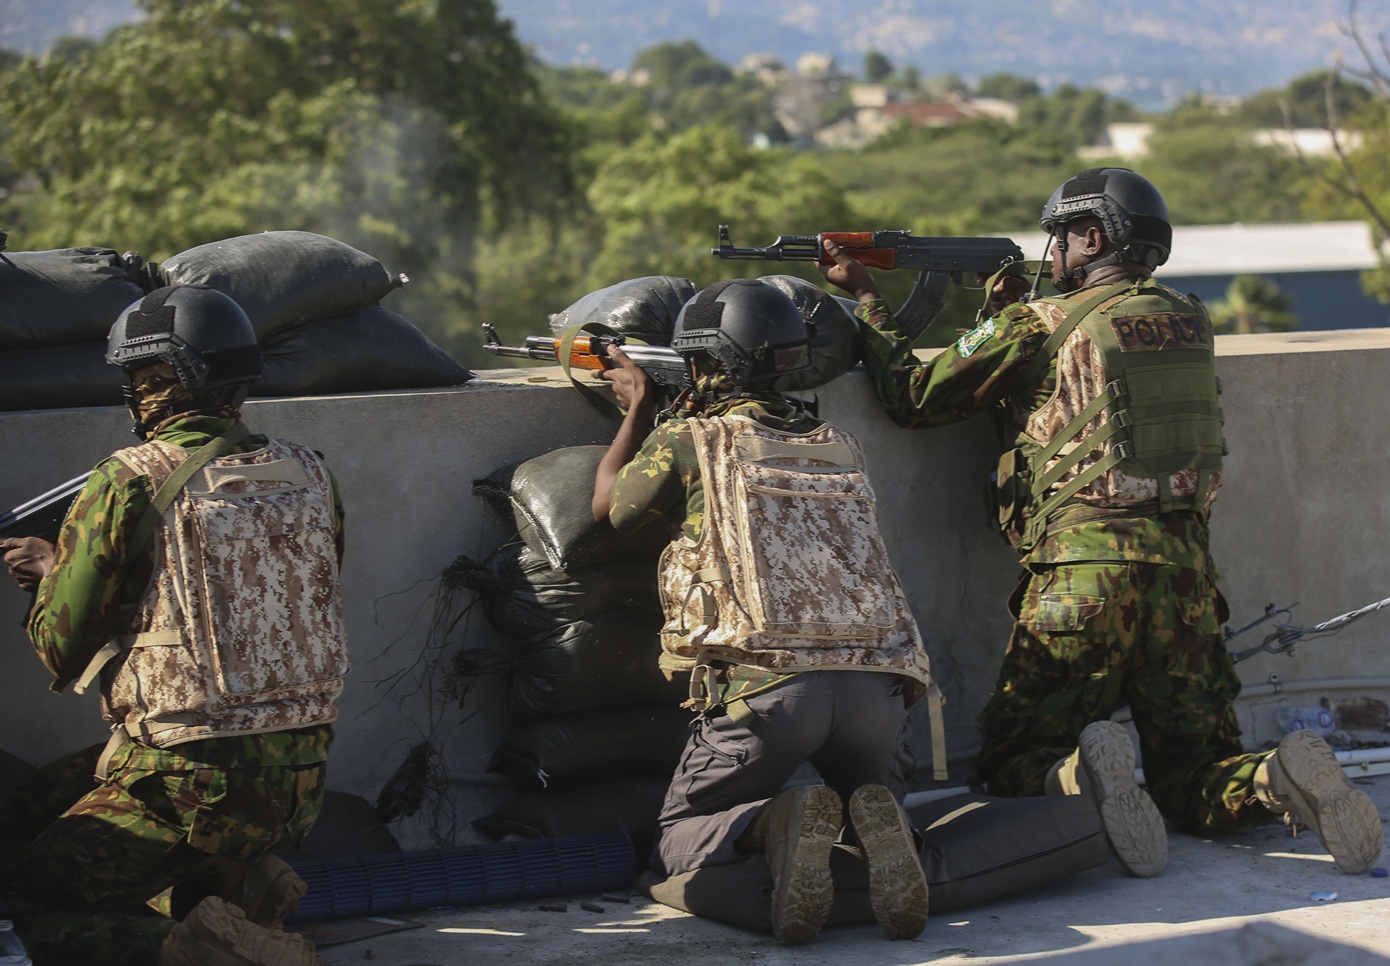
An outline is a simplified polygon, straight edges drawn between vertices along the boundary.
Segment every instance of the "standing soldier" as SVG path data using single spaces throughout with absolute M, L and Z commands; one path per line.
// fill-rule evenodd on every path
M 5 561 L 22 588 L 38 590 L 28 632 L 58 691 L 97 683 L 114 733 L 104 749 L 72 757 L 43 771 L 32 799 L 49 805 L 46 827 L 0 874 L 0 895 L 20 905 L 14 916 L 38 963 L 161 966 L 309 965 L 322 962 L 310 943 L 278 928 L 305 890 L 304 883 L 273 852 L 296 844 L 320 812 L 336 703 L 348 666 L 339 583 L 343 516 L 335 485 L 320 457 L 304 445 L 253 434 L 239 419 L 248 385 L 260 376 L 261 356 L 249 318 L 231 298 L 210 288 L 160 288 L 125 310 L 111 329 L 106 360 L 122 369 L 138 445 L 119 451 L 95 468 L 53 544 L 34 538 L 4 540 Z M 170 886 L 172 919 L 141 908 Z
M 1056 189 L 1043 210 L 1040 226 L 1051 235 L 1051 279 L 1060 295 L 1009 304 L 1027 288 L 1021 277 L 1005 275 L 991 293 L 994 316 L 926 363 L 916 360 L 866 268 L 827 243 L 834 264 L 821 266 L 825 277 L 857 298 L 865 327 L 865 363 L 888 415 L 905 427 L 937 426 L 989 411 L 1001 433 L 1004 451 L 993 481 L 1000 528 L 1021 555 L 1026 574 L 1010 602 L 1016 622 L 994 692 L 982 714 L 983 746 L 977 765 L 992 794 L 1087 794 L 1096 802 L 1112 848 L 1131 875 L 1156 876 L 1167 864 L 1165 818 L 1181 831 L 1204 835 L 1251 826 L 1282 812 L 1311 827 L 1345 873 L 1365 872 L 1382 852 L 1382 825 L 1372 801 L 1346 779 L 1326 742 L 1308 731 L 1290 734 L 1273 753 L 1244 754 L 1234 709 L 1240 683 L 1219 631 L 1224 609 L 1208 544 L 1208 512 L 1220 486 L 1223 443 L 1211 323 L 1201 304 L 1157 283 L 1150 274 L 1168 258 L 1172 234 L 1165 203 L 1153 184 L 1127 168 L 1097 168 L 1082 172 Z M 1127 703 L 1139 736 L 1148 795 L 1134 782 L 1134 751 L 1124 728 L 1108 719 Z
M 927 889 L 912 830 L 899 803 L 914 763 L 906 742 L 908 705 L 929 689 L 928 658 L 885 551 L 859 445 L 852 436 L 808 414 L 797 401 L 774 390 L 779 380 L 811 368 L 810 330 L 792 299 L 765 281 L 739 279 L 708 286 L 681 308 L 672 346 L 691 362 L 695 390 L 648 435 L 656 414 L 654 384 L 620 349 L 611 353 L 622 365 L 604 373 L 628 412 L 596 475 L 593 515 L 626 532 L 651 523 L 668 523 L 678 535 L 663 556 L 659 578 L 665 613 L 662 667 L 691 675 L 691 706 L 700 713 L 662 806 L 653 858 L 656 873 L 671 877 L 763 853 L 772 873 L 771 924 L 783 944 L 804 943 L 817 935 L 832 910 L 830 850 L 844 827 L 863 850 L 875 917 L 890 939 L 914 939 L 927 923 Z M 825 783 L 782 790 L 799 767 L 810 761 Z

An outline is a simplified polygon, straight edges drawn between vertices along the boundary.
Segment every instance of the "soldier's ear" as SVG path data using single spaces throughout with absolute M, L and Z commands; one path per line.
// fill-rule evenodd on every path
M 1102 227 L 1097 224 L 1086 227 L 1083 238 L 1083 250 L 1085 254 L 1093 256 L 1103 254 L 1108 244 L 1108 239 Z

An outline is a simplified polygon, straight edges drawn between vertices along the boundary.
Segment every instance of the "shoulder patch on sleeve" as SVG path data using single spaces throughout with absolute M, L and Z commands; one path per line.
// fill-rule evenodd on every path
M 959 355 L 964 358 L 968 358 L 990 338 L 995 334 L 995 321 L 991 318 L 973 330 L 961 336 L 957 343 L 957 350 Z

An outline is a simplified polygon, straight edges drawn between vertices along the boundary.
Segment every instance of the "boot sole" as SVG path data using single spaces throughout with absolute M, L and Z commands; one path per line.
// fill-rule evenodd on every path
M 842 805 L 835 791 L 825 786 L 817 786 L 810 789 L 801 803 L 794 841 L 789 843 L 784 866 L 775 878 L 778 885 L 773 894 L 772 921 L 774 934 L 785 946 L 808 942 L 817 935 L 830 915 L 834 894 L 829 864 L 830 849 L 841 831 Z
M 1381 854 L 1383 847 L 1383 825 L 1377 809 L 1366 793 L 1355 787 L 1343 771 L 1330 747 L 1317 736 L 1307 732 L 1293 732 L 1280 741 L 1274 763 L 1284 774 L 1286 781 L 1280 783 L 1279 794 L 1289 799 L 1298 818 L 1311 828 L 1342 871 L 1349 874 L 1360 874 L 1369 870 Z
M 1167 865 L 1168 847 L 1166 830 L 1162 816 L 1151 797 L 1134 780 L 1135 760 L 1132 743 L 1123 726 L 1115 722 L 1096 722 L 1084 729 L 1079 739 L 1080 757 L 1111 849 L 1129 874 L 1136 877 L 1153 877 L 1163 872 Z
M 917 848 L 908 819 L 889 790 L 881 785 L 867 785 L 856 790 L 850 798 L 849 809 L 851 824 L 860 842 L 868 869 L 870 900 L 876 921 L 890 940 L 912 940 L 921 934 L 927 922 L 929 905 L 928 889 Z

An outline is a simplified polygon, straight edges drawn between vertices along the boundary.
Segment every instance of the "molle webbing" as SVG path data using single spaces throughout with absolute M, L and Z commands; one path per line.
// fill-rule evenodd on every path
M 1026 459 L 1031 480 L 1023 547 L 1031 547 L 1043 536 L 1053 515 L 1111 470 L 1154 481 L 1158 512 L 1204 510 L 1225 449 L 1212 352 L 1210 325 L 1201 307 L 1182 304 L 1151 280 L 1131 280 L 1106 287 L 1071 309 L 1029 366 L 1036 380 L 1056 361 L 1063 344 L 1080 328 L 1100 358 L 1104 387 L 1046 442 L 1021 434 L 1017 444 Z M 1180 493 L 1173 492 L 1173 476 L 1185 470 L 1195 473 L 1195 486 Z M 1059 367 L 1057 394 L 1067 395 L 1066 376 Z M 1082 433 L 1104 413 L 1104 422 L 1088 436 Z

